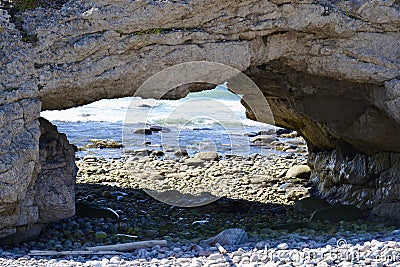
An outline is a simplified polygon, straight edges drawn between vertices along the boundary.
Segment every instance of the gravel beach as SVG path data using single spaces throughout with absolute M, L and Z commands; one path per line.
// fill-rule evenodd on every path
M 91 203 L 114 210 L 120 218 L 93 218 L 75 216 L 65 220 L 49 224 L 37 239 L 17 245 L 0 247 L 0 266 L 291 266 L 400 266 L 400 231 L 396 224 L 368 216 L 364 219 L 351 222 L 331 222 L 309 221 L 310 216 L 298 213 L 292 206 L 297 200 L 310 196 L 310 187 L 306 178 L 290 177 L 288 170 L 295 166 L 303 166 L 306 162 L 306 154 L 288 151 L 279 155 L 242 157 L 238 156 L 225 156 L 215 160 L 203 160 L 199 157 L 160 158 L 153 153 L 151 157 L 137 154 L 119 159 L 106 159 L 90 155 L 76 161 L 79 170 L 77 180 L 77 202 Z M 84 250 L 88 247 L 138 241 L 144 240 L 167 240 L 168 246 L 156 246 L 108 255 L 29 256 L 30 250 L 50 250 L 59 251 Z M 214 236 L 225 231 L 241 232 L 231 240 Z M 221 251 L 213 241 L 218 240 L 226 251 Z M 157 200 L 145 192 L 156 196 Z

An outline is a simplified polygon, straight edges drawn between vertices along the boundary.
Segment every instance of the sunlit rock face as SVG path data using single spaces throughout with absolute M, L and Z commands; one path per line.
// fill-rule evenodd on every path
M 233 1 L 199 0 L 178 1 L 71 1 L 55 11 L 41 8 L 17 14 L 12 18 L 2 9 L 0 16 L 0 121 L 1 125 L 0 146 L 0 237 L 27 230 L 33 225 L 68 216 L 73 213 L 70 196 L 63 195 L 69 204 L 64 214 L 45 215 L 30 191 L 39 186 L 36 182 L 45 161 L 39 159 L 39 141 L 41 134 L 39 123 L 39 110 L 62 109 L 82 105 L 101 99 L 132 96 L 143 82 L 157 72 L 179 63 L 202 60 L 223 63 L 246 73 L 259 87 L 270 104 L 277 124 L 299 131 L 307 140 L 310 151 L 309 163 L 313 170 L 312 178 L 323 196 L 338 202 L 351 202 L 385 216 L 398 216 L 400 204 L 395 196 L 399 193 L 400 113 L 400 44 L 400 9 L 398 1 L 307 1 L 255 0 Z M 166 96 L 172 98 L 184 97 L 194 87 L 179 87 Z M 70 163 L 59 170 L 66 182 L 75 177 Z M 69 149 L 62 137 L 66 162 L 70 162 Z M 159 91 L 145 92 L 146 97 L 159 96 Z M 67 191 L 72 192 L 73 183 L 66 183 Z

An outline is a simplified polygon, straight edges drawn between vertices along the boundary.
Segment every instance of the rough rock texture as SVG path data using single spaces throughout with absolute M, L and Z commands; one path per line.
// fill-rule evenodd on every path
M 314 167 L 314 172 L 311 178 L 318 187 L 323 197 L 334 199 L 338 203 L 352 204 L 364 209 L 368 209 L 372 208 L 372 213 L 380 216 L 393 217 L 398 218 L 400 210 L 399 200 L 400 182 L 400 153 L 379 152 L 372 155 L 367 155 L 359 153 L 352 155 L 346 154 L 337 150 L 326 152 L 312 153 L 309 162 Z
M 73 147 L 68 141 L 65 134 L 60 134 L 57 130 L 57 128 L 44 118 L 40 118 L 41 134 L 39 144 L 40 151 L 39 151 L 41 170 L 37 178 L 34 186 L 35 194 L 34 203 L 38 206 L 39 212 L 38 222 L 43 223 L 54 221 L 63 218 L 67 218 L 74 215 L 75 211 L 75 180 L 77 169 L 75 162 L 75 153 Z
M 0 56 L 0 216 L 1 220 L 0 227 L 0 237 L 29 231 L 30 226 L 38 220 L 38 208 L 34 204 L 32 190 L 40 166 L 38 162 L 39 158 L 39 140 L 40 132 L 38 118 L 40 113 L 41 105 L 38 99 L 35 83 L 30 82 L 25 75 L 30 75 L 29 67 L 32 63 L 23 64 L 22 56 L 27 46 L 20 42 L 21 35 L 11 24 L 5 32 L 3 26 L 8 23 L 7 13 L 0 11 L 0 41 L 1 45 Z
M 67 140 L 65 135 L 58 133 L 57 128 L 45 119 L 40 118 L 35 121 L 35 126 L 39 120 L 40 125 L 39 152 L 37 162 L 15 162 L 10 171 L 1 174 L 2 183 L 0 199 L 0 204 L 2 208 L 1 214 L 3 223 L 0 228 L 0 244 L 7 244 L 20 242 L 35 236 L 40 233 L 42 226 L 49 222 L 72 216 L 75 212 L 75 179 L 77 169 L 75 163 L 75 154 L 73 149 Z M 24 150 L 30 151 L 30 154 L 37 155 L 34 151 L 36 147 L 36 143 L 30 144 L 29 138 L 25 137 L 28 140 L 19 139 L 20 145 L 15 153 L 19 155 L 25 155 Z M 29 174 L 27 167 L 36 166 L 35 170 L 31 169 Z M 26 135 L 30 133 L 31 129 L 26 133 L 22 133 Z M 31 145 L 30 150 L 27 144 Z M 12 169 L 16 169 L 13 174 Z
M 67 108 L 92 102 L 99 99 L 132 96 L 144 81 L 159 71 L 178 63 L 200 60 L 214 61 L 226 64 L 246 73 L 257 83 L 271 106 L 277 124 L 298 130 L 307 140 L 311 154 L 310 164 L 314 167 L 312 178 L 319 183 L 322 194 L 337 200 L 355 201 L 354 193 L 366 201 L 361 204 L 384 215 L 400 216 L 391 212 L 400 206 L 398 199 L 390 199 L 399 192 L 399 167 L 396 162 L 400 148 L 399 128 L 400 84 L 400 14 L 399 1 L 392 0 L 378 1 L 357 0 L 351 1 L 231 0 L 147 1 L 103 0 L 99 1 L 73 0 L 58 10 L 38 9 L 17 14 L 12 21 L 21 22 L 22 30 L 18 30 L 3 10 L 0 16 L 0 118 L 1 128 L 0 145 L 0 213 L 3 219 L 0 228 L 0 237 L 12 233 L 21 225 L 29 225 L 37 220 L 39 215 L 30 191 L 40 170 L 39 157 L 39 129 L 38 120 L 41 100 L 42 110 Z M 378 184 L 390 179 L 390 186 L 374 192 L 372 200 L 364 193 L 372 189 L 369 185 L 348 183 L 342 177 L 354 177 L 350 181 L 371 180 Z M 192 87 L 179 87 L 167 97 L 184 97 Z M 144 92 L 147 97 L 158 96 L 158 91 Z M 348 167 L 339 171 L 336 166 Z

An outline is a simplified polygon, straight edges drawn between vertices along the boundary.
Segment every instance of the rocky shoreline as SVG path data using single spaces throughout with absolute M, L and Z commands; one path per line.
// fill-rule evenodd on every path
M 296 212 L 293 204 L 310 194 L 306 177 L 292 173 L 306 162 L 306 155 L 299 153 L 287 153 L 283 156 L 267 156 L 253 155 L 249 157 L 228 156 L 214 160 L 204 160 L 200 156 L 191 158 L 181 157 L 162 159 L 153 153 L 152 156 L 135 156 L 119 159 L 108 159 L 88 156 L 76 162 L 79 169 L 76 189 L 78 202 L 91 203 L 114 210 L 120 218 L 93 218 L 75 216 L 59 222 L 50 223 L 37 239 L 15 246 L 3 246 L 0 250 L 0 266 L 232 266 L 294 266 L 338 266 L 350 266 L 354 263 L 379 266 L 395 266 L 400 252 L 400 231 L 396 225 L 371 217 L 351 222 L 332 222 L 308 221 L 310 216 Z M 80 250 L 92 246 L 113 244 L 162 238 L 168 242 L 168 246 L 156 246 L 147 249 L 143 248 L 117 255 L 67 256 L 29 256 L 29 250 L 53 250 L 57 251 Z M 246 236 L 245 240 L 228 242 L 222 244 L 227 253 L 220 253 L 214 243 L 205 241 L 228 229 L 240 229 Z M 207 188 L 211 194 L 206 197 L 207 205 L 196 206 L 199 192 Z M 174 193 L 157 195 L 160 202 L 144 192 L 155 190 Z M 173 206 L 165 204 L 172 201 L 178 204 Z M 188 159 L 197 159 L 197 165 Z

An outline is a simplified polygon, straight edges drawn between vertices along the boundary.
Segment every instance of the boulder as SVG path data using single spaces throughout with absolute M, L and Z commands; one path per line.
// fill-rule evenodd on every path
M 285 177 L 290 178 L 294 177 L 302 179 L 308 179 L 310 178 L 311 170 L 309 166 L 307 165 L 295 165 L 288 169 L 288 170 Z
M 175 151 L 174 150 L 174 155 L 177 157 L 185 157 L 189 156 L 189 155 L 186 149 L 179 149 Z
M 152 130 L 150 129 L 144 128 L 140 128 L 142 129 L 136 129 L 132 132 L 135 134 L 151 135 L 152 134 Z
M 184 160 L 184 163 L 188 166 L 192 166 L 196 167 L 203 166 L 204 164 L 204 160 L 197 158 L 188 158 Z
M 150 126 L 150 130 L 153 132 L 159 132 L 163 130 L 163 127 L 161 126 L 153 125 L 155 126 Z
M 223 246 L 232 246 L 239 245 L 248 241 L 248 236 L 246 232 L 242 229 L 238 228 L 231 228 L 223 231 L 217 235 L 208 239 L 204 241 L 204 243 L 210 245 L 215 246 L 216 242 Z
M 219 158 L 219 156 L 217 152 L 211 151 L 202 151 L 204 152 L 200 152 L 195 155 L 194 158 L 204 160 L 202 161 L 207 161 L 218 160 Z
M 6 172 L 1 175 L 1 179 L 7 178 L 7 175 L 12 174 L 14 179 L 8 178 L 9 183 L 15 186 L 12 187 L 13 196 L 8 196 L 10 192 L 8 188 L 4 187 L 0 189 L 0 204 L 2 220 L 0 224 L 0 238 L 4 236 L 0 242 L 4 244 L 8 242 L 21 242 L 34 237 L 40 233 L 40 229 L 47 223 L 70 217 L 75 214 L 75 180 L 77 169 L 75 163 L 75 153 L 73 147 L 69 143 L 65 135 L 58 132 L 56 127 L 43 118 L 39 118 L 30 126 L 29 133 L 22 136 L 25 138 L 19 138 L 18 145 L 24 146 L 24 149 L 18 150 L 21 154 L 20 159 L 24 159 L 27 152 L 32 153 L 37 147 L 38 150 L 36 163 L 24 160 L 22 165 L 17 165 L 18 161 L 14 161 L 15 167 L 17 171 L 21 172 L 20 176 L 15 176 L 11 168 L 10 173 Z M 28 145 L 30 138 L 35 137 L 35 127 L 31 126 L 38 126 L 37 138 L 38 146 L 32 145 Z M 23 173 L 28 171 L 30 167 L 35 167 L 35 170 L 30 172 L 31 178 L 24 177 Z M 29 121 L 29 114 L 28 112 L 22 121 Z M 14 147 L 12 143 L 8 147 L 10 148 Z M 26 112 L 33 110 L 26 108 Z M 10 152 L 9 157 L 11 158 L 13 154 Z M 16 180 L 15 179 L 26 179 L 28 180 Z M 23 193 L 24 197 L 18 196 Z M 18 197 L 14 201 L 13 197 Z
M 255 144 L 257 144 L 270 145 L 272 142 L 277 141 L 276 136 L 274 135 L 258 135 L 256 136 L 251 138 L 250 141 Z
M 46 223 L 69 217 L 75 215 L 75 180 L 77 169 L 75 162 L 75 153 L 72 146 L 68 141 L 65 134 L 62 134 L 57 131 L 57 128 L 48 121 L 40 117 L 41 134 L 39 142 L 39 157 L 41 165 L 41 169 L 35 182 L 34 187 L 34 202 L 38 207 L 38 223 Z

